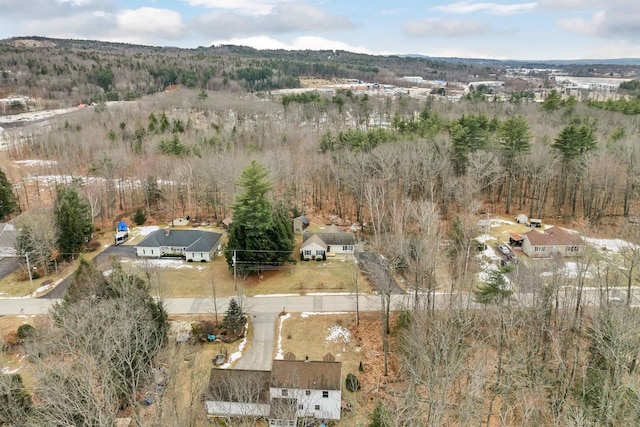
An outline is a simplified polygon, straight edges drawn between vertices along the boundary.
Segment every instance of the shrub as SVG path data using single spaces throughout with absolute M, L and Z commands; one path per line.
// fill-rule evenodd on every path
M 36 329 L 32 326 L 28 324 L 24 324 L 17 328 L 17 335 L 20 340 L 24 340 L 34 335 L 36 331 Z
M 139 226 L 144 224 L 146 221 L 146 216 L 145 216 L 140 208 L 137 208 L 135 213 L 132 219 L 133 219 L 134 223 Z
M 346 378 L 346 387 L 348 391 L 355 392 L 361 389 L 361 385 L 356 375 L 351 373 L 349 373 Z

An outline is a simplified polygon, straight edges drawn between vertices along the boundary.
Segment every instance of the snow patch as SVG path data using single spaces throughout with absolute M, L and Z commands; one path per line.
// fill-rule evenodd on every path
M 484 243 L 490 240 L 497 240 L 496 238 L 490 235 L 482 235 L 477 237 L 476 236 L 475 240 L 481 243 Z
M 619 238 L 613 239 L 603 239 L 584 237 L 585 241 L 599 250 L 603 252 L 618 253 L 625 249 L 639 249 L 638 245 L 632 243 Z
M 41 292 L 43 292 L 56 286 L 54 285 L 56 284 L 47 284 L 36 289 L 31 296 L 35 298 L 37 294 Z
M 20 369 L 20 367 L 16 368 L 17 369 L 10 370 L 9 368 L 5 367 L 3 367 L 1 371 L 3 373 L 1 374 L 9 375 L 17 373 Z
M 222 368 L 220 369 L 225 369 L 229 368 L 232 364 L 234 362 L 240 358 L 242 357 L 242 352 L 246 344 L 247 340 L 246 336 L 245 338 L 243 338 L 239 346 L 239 347 L 238 351 L 231 354 L 228 361 L 220 367 Z
M 145 236 L 157 230 L 159 230 L 159 226 L 143 226 L 145 227 L 134 228 L 134 232 L 133 233 L 135 236 L 140 235 Z
M 339 325 L 335 325 L 328 328 L 328 334 L 326 338 L 326 343 L 337 343 L 339 342 L 346 343 L 350 342 L 351 337 L 349 331 L 345 328 Z
M 18 160 L 13 162 L 16 164 L 26 166 L 45 166 L 56 165 L 58 161 L 52 160 L 27 159 L 29 160 Z
M 501 224 L 516 225 L 516 224 L 514 221 L 497 218 L 495 218 L 490 220 L 491 222 L 490 226 L 493 227 L 497 227 L 501 225 Z
M 592 273 L 588 271 L 584 272 L 584 267 L 575 262 L 566 262 L 562 269 L 559 270 L 558 273 L 566 277 L 571 278 L 578 278 L 582 273 L 585 278 L 592 278 L 594 277 Z M 553 272 L 543 272 L 540 276 L 548 277 L 553 276 Z
M 142 268 L 149 266 L 154 267 L 163 268 L 167 268 L 180 269 L 185 268 L 190 269 L 194 267 L 185 263 L 181 260 L 161 259 L 148 259 L 144 260 L 140 260 L 133 262 L 134 266 Z
M 261 298 L 284 297 L 299 296 L 299 294 L 257 294 L 259 295 L 254 295 L 253 298 Z
M 285 320 L 291 317 L 291 316 L 290 312 L 285 315 L 280 317 L 280 321 L 278 335 L 278 347 L 277 354 L 275 358 L 275 359 L 280 360 L 284 358 L 283 354 L 282 345 L 282 327 Z
M 347 312 L 302 312 L 300 315 L 301 318 L 306 318 L 310 316 L 317 315 L 336 315 L 351 314 Z

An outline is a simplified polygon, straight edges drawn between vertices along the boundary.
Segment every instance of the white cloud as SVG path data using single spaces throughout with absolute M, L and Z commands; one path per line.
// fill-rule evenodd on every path
M 543 9 L 556 10 L 572 10 L 576 11 L 580 10 L 599 9 L 604 9 L 614 7 L 628 7 L 632 6 L 630 0 L 538 0 L 538 7 Z
M 478 21 L 468 20 L 452 20 L 428 18 L 418 21 L 409 22 L 404 25 L 404 30 L 408 35 L 418 37 L 439 37 L 443 36 L 447 37 L 472 35 L 482 33 L 488 29 L 487 25 Z
M 314 31 L 331 31 L 353 29 L 353 25 L 347 18 L 337 15 L 333 15 L 304 2 L 281 2 L 276 5 L 266 14 L 254 16 L 231 10 L 220 10 L 201 15 L 193 21 L 192 27 L 202 33 L 214 38 L 240 37 L 267 34 L 279 34 L 293 32 L 306 33 Z
M 468 1 L 461 1 L 455 3 L 433 7 L 434 10 L 458 14 L 465 14 L 477 12 L 486 12 L 490 14 L 507 15 L 521 13 L 535 9 L 538 4 L 534 2 L 515 4 L 483 3 L 475 3 Z
M 264 15 L 270 13 L 276 4 L 277 0 L 185 0 L 190 6 L 203 7 L 213 9 L 220 9 L 236 11 L 252 15 Z
M 129 9 L 123 10 L 119 12 L 116 19 L 117 25 L 117 34 L 124 33 L 128 36 L 156 36 L 160 38 L 170 39 L 181 36 L 185 33 L 185 27 L 181 15 L 177 12 L 170 10 L 144 7 L 135 10 Z
M 625 9 L 616 9 L 602 10 L 595 12 L 587 19 L 580 17 L 567 18 L 558 20 L 558 25 L 566 31 L 573 32 L 578 34 L 606 38 L 617 38 L 623 40 L 630 40 L 636 42 L 640 40 L 640 5 L 636 5 Z M 636 52 L 633 56 L 638 56 Z
M 263 35 L 253 37 L 241 38 L 221 39 L 212 41 L 212 45 L 237 45 L 248 46 L 258 49 L 305 50 L 303 49 L 318 50 L 342 50 L 359 53 L 373 53 L 365 47 L 359 46 L 355 46 L 336 40 L 332 40 L 320 37 L 312 36 L 308 36 L 298 37 L 289 42 L 282 41 L 268 36 Z

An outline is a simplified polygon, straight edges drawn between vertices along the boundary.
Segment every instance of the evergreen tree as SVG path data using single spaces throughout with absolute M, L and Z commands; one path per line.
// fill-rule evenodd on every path
M 9 215 L 17 210 L 18 206 L 16 197 L 13 191 L 13 187 L 11 183 L 6 176 L 3 170 L 0 168 L 0 221 L 2 221 Z
M 18 374 L 5 374 L 0 371 L 0 425 L 7 426 L 12 426 L 25 425 L 27 417 L 32 406 L 32 400 L 31 396 L 23 384 L 22 377 Z
M 288 260 L 294 245 L 294 238 L 290 220 L 285 209 L 280 206 L 273 207 L 266 194 L 272 190 L 272 182 L 266 178 L 270 172 L 259 163 L 254 161 L 245 168 L 236 183 L 246 190 L 238 195 L 233 206 L 234 210 L 233 222 L 230 229 L 228 241 L 225 251 L 225 256 L 230 267 L 234 268 L 234 262 L 237 261 L 236 269 L 243 273 L 253 270 L 261 270 L 266 266 L 282 264 Z
M 498 131 L 498 135 L 500 140 L 503 164 L 508 173 L 508 186 L 506 200 L 506 213 L 510 213 L 510 209 L 514 176 L 516 168 L 515 162 L 517 157 L 522 154 L 529 152 L 531 148 L 531 142 L 532 136 L 529 131 L 529 125 L 523 116 L 515 115 L 506 120 L 500 127 Z
M 227 330 L 232 332 L 235 336 L 239 336 L 240 332 L 246 323 L 246 316 L 240 306 L 234 298 L 232 298 L 229 303 L 229 305 L 224 318 L 221 324 L 221 327 Z
M 67 257 L 71 255 L 80 252 L 85 244 L 90 240 L 93 232 L 93 227 L 90 207 L 87 202 L 80 197 L 76 189 L 70 186 L 66 187 L 62 186 L 58 186 L 57 191 L 57 196 L 54 207 L 54 216 L 55 216 L 58 247 L 63 256 Z

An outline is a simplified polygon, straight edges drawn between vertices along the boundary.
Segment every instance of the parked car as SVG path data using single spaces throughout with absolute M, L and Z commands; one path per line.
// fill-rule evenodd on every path
M 510 254 L 510 250 L 507 245 L 502 245 L 501 247 L 500 245 L 500 250 L 502 253 L 503 254 L 508 255 Z

